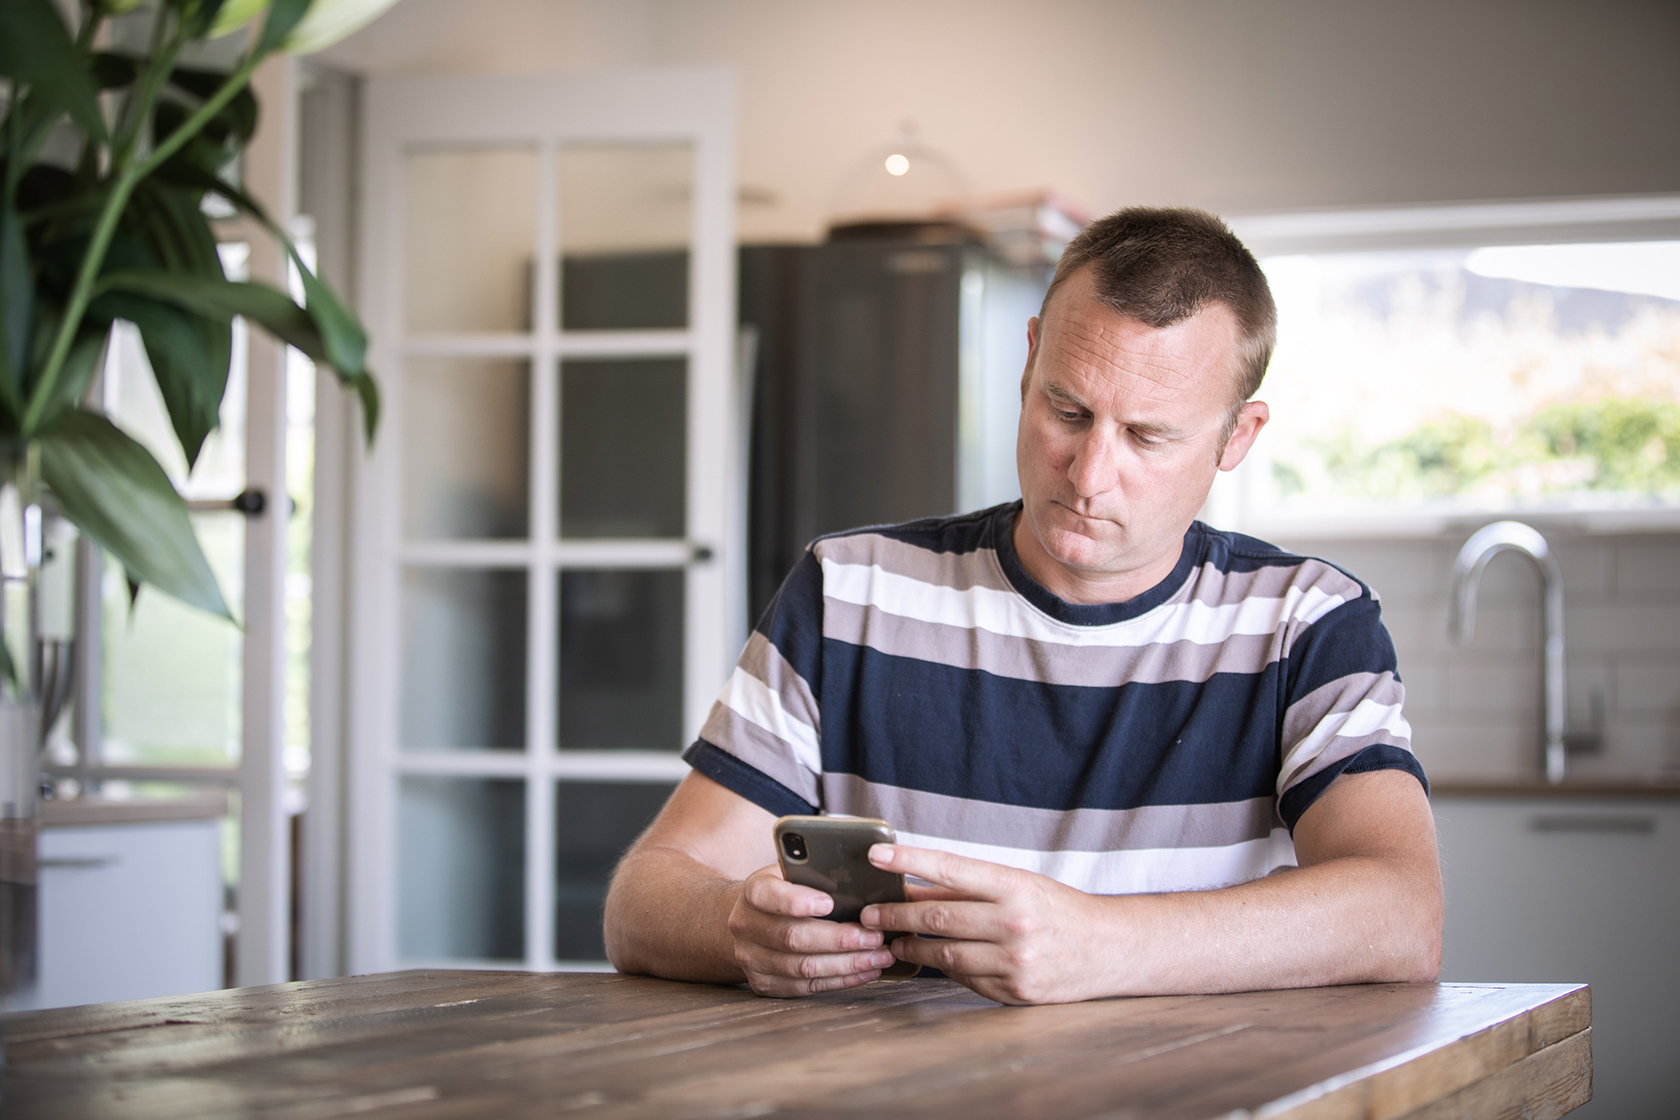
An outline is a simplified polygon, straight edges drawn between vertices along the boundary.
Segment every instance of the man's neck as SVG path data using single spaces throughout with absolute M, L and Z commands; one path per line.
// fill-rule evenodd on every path
M 1026 523 L 1024 513 L 1016 512 L 1013 523 L 1012 540 L 1018 560 L 1028 576 L 1058 598 L 1071 603 L 1083 605 L 1100 605 L 1124 603 L 1149 591 L 1169 575 L 1177 565 L 1183 551 L 1183 538 L 1161 557 L 1135 568 L 1117 572 L 1086 572 L 1066 566 L 1045 551 Z

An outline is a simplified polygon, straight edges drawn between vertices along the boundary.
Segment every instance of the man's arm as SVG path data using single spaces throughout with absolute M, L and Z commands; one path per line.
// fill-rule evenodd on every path
M 902 937 L 892 944 L 896 956 L 943 970 L 981 994 L 1004 1003 L 1064 1002 L 1118 995 L 1201 993 L 1356 983 L 1434 980 L 1439 973 L 1443 900 L 1432 814 L 1421 786 L 1409 772 L 1386 770 L 1338 777 L 1302 816 L 1293 834 L 1300 868 L 1223 890 L 1124 896 L 1092 896 L 1033 873 L 942 853 L 896 845 L 876 845 L 870 856 L 877 865 L 937 884 L 912 890 L 913 902 L 865 908 L 865 926 L 937 935 L 941 940 Z
M 606 903 L 604 929 L 608 958 L 619 970 L 685 980 L 730 983 L 748 982 L 762 995 L 792 996 L 855 986 L 873 981 L 894 960 L 877 930 L 819 919 L 833 908 L 832 899 L 824 893 L 783 880 L 772 841 L 773 815 L 704 775 L 693 773 L 684 780 L 658 817 L 627 854 L 615 872 Z

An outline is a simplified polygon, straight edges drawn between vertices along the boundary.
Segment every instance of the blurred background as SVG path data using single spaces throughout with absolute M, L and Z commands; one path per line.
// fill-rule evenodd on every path
M 1242 469 L 1220 479 L 1205 519 L 1343 564 L 1376 588 L 1399 651 L 1416 751 L 1433 779 L 1450 900 L 1445 979 L 1593 983 L 1599 1116 L 1656 1116 L 1675 1093 L 1664 1014 L 1680 989 L 1680 364 L 1680 8 L 1664 2 L 1225 0 L 1174 3 L 1019 0 L 404 0 L 348 40 L 261 73 L 262 129 L 241 172 L 366 320 L 389 411 L 375 446 L 364 452 L 351 407 L 296 354 L 242 341 L 221 429 L 192 477 L 174 464 L 243 632 L 146 593 L 131 612 L 121 575 L 68 535 L 54 548 L 59 605 L 43 627 L 75 642 L 76 692 L 47 749 L 55 799 L 43 810 L 43 1006 L 414 966 L 603 967 L 598 912 L 609 868 L 687 770 L 680 761 L 751 624 L 806 541 L 824 531 L 1010 501 L 1024 332 L 1062 245 L 1089 219 L 1128 204 L 1189 204 L 1221 213 L 1262 259 L 1280 303 L 1280 346 L 1262 393 L 1275 419 Z M 1565 598 L 1567 779 L 1541 782 L 1545 565 L 1502 556 L 1484 574 L 1475 640 L 1454 646 L 1446 628 L 1455 557 L 1476 528 L 1511 517 L 1543 533 Z M 169 437 L 137 344 L 118 338 L 103 375 L 107 405 L 162 458 Z M 222 225 L 227 269 L 286 282 L 261 240 L 231 218 Z M 229 497 L 267 487 L 265 513 L 229 508 Z

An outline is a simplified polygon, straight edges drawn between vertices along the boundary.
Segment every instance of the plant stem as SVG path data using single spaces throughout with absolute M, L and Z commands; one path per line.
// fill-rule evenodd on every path
M 160 7 L 153 29 L 153 39 L 146 68 L 135 88 L 129 95 L 112 144 L 112 166 L 118 169 L 125 167 L 138 144 L 156 98 L 184 43 L 184 36 L 178 35 L 166 42 L 165 29 L 168 24 L 169 11 Z
M 85 254 L 48 360 L 31 396 L 20 428 L 26 439 L 33 436 L 42 418 L 83 317 L 106 252 L 129 199 L 138 183 L 175 153 L 207 124 L 248 82 L 263 57 L 252 55 L 230 76 L 220 89 L 143 160 L 123 168 L 113 186 Z

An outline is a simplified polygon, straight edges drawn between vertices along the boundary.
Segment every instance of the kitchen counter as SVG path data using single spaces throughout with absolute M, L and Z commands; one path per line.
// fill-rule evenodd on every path
M 169 799 L 113 799 L 93 797 L 68 800 L 46 800 L 39 803 L 39 826 L 45 828 L 217 819 L 228 815 L 229 801 L 226 791 L 207 791 L 190 797 Z
M 764 1000 L 743 989 L 614 975 L 414 971 L 18 1014 L 1 1023 L 6 1055 L 4 1095 L 8 1119 L 75 1116 L 466 1117 L 738 1118 L 768 1115 L 885 1120 L 891 1117 L 1166 1117 L 1423 1118 L 1563 1115 L 1592 1096 L 1591 994 L 1579 985 L 1393 984 L 1206 996 L 1122 999 L 1026 1008 L 1001 1007 L 946 979 L 888 982 L 804 1000 Z

